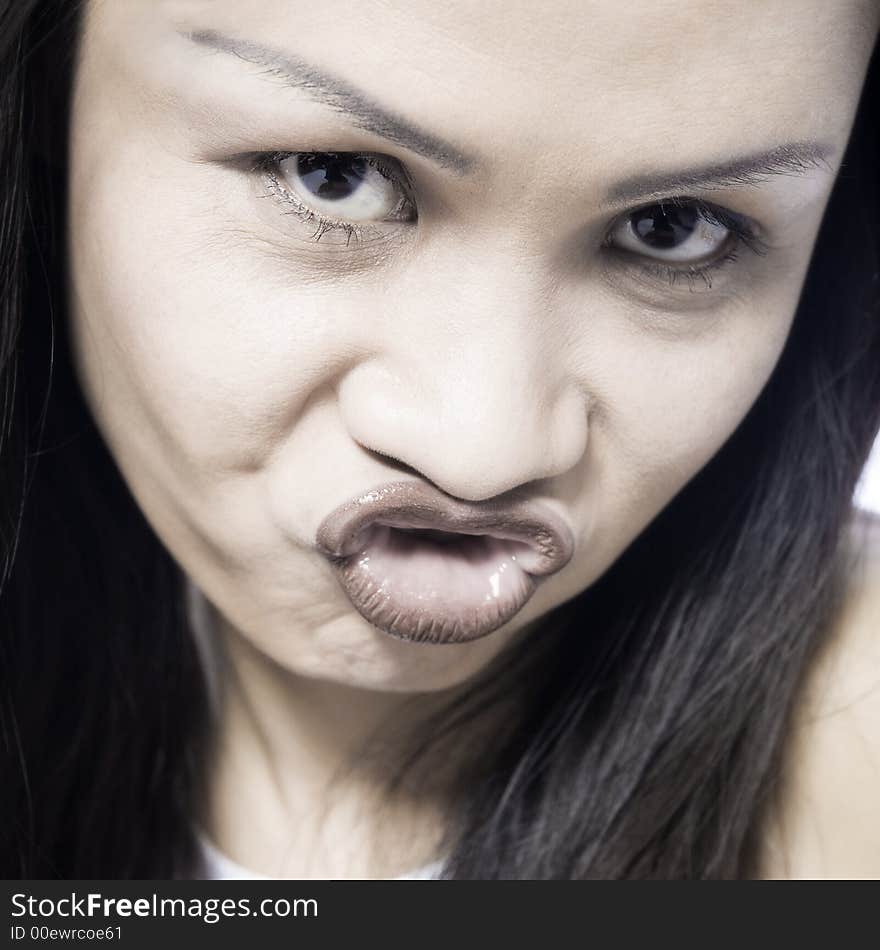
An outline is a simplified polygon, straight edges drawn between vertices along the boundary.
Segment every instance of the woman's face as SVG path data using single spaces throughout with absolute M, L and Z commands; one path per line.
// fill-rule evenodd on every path
M 70 304 L 77 370 L 91 410 L 140 506 L 172 554 L 232 629 L 285 669 L 319 678 L 393 691 L 435 690 L 464 682 L 520 634 L 540 637 L 538 618 L 591 585 L 727 440 L 767 382 L 786 340 L 822 214 L 845 146 L 880 15 L 876 4 L 811 0 L 733 4 L 698 0 L 511 2 L 346 2 L 95 0 L 88 5 L 75 87 L 70 164 Z M 506 620 L 456 626 L 458 643 L 416 643 L 386 614 L 371 624 L 353 604 L 318 540 L 324 518 L 352 498 L 412 498 L 373 490 L 397 483 L 441 491 L 456 512 L 478 521 L 510 500 L 551 517 L 570 546 L 564 566 L 534 583 L 522 565 L 536 554 L 535 535 L 524 534 L 518 567 L 515 542 L 480 539 L 438 548 L 430 540 L 387 529 L 349 570 L 374 571 L 375 595 L 424 618 L 456 616 L 457 598 L 490 600 L 501 576 L 532 584 L 532 597 Z

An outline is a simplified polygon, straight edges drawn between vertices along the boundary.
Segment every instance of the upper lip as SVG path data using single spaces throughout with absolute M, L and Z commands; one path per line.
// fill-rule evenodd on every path
M 475 535 L 486 535 L 525 543 L 534 553 L 525 569 L 531 574 L 544 575 L 559 571 L 572 557 L 574 546 L 573 532 L 566 520 L 542 504 L 526 500 L 469 502 L 454 498 L 427 483 L 410 480 L 386 483 L 349 500 L 336 508 L 321 522 L 316 535 L 317 547 L 332 558 L 344 558 L 359 551 L 369 526 L 379 524 L 402 528 L 421 528 Z

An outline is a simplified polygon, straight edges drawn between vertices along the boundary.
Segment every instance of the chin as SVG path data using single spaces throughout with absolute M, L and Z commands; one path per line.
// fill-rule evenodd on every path
M 400 693 L 439 692 L 461 686 L 488 666 L 523 629 L 524 623 L 511 622 L 479 639 L 458 643 L 432 644 L 401 639 L 375 627 L 350 608 L 332 619 L 306 630 L 286 628 L 269 635 L 250 635 L 245 631 L 236 633 L 231 639 L 231 645 L 243 641 L 277 669 L 293 676 L 328 682 L 355 689 Z M 291 625 L 300 629 L 301 621 Z

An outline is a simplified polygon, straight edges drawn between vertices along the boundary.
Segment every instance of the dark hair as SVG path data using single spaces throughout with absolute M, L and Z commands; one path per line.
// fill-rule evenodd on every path
M 446 875 L 459 878 L 738 878 L 756 874 L 761 820 L 778 782 L 781 757 L 804 675 L 839 611 L 850 565 L 843 541 L 852 512 L 852 493 L 880 425 L 880 269 L 877 129 L 869 120 L 880 72 L 874 55 L 850 142 L 826 212 L 790 335 L 769 382 L 731 438 L 592 586 L 545 617 L 540 635 L 505 652 L 435 721 L 400 772 L 513 696 L 518 713 L 459 777 Z M 188 874 L 197 853 L 191 818 L 203 799 L 211 726 L 206 683 L 184 607 L 182 573 L 138 509 L 87 410 L 69 358 L 65 299 L 66 135 L 80 5 L 62 0 L 7 0 L 0 4 L 0 135 L 4 189 L 0 212 L 0 368 L 3 398 L 0 515 L 3 560 L 0 608 L 0 741 L 3 750 L 0 867 L 5 878 L 166 878 Z

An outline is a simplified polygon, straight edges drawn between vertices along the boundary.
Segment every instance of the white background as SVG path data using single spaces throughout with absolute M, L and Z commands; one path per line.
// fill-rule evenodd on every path
M 867 508 L 880 513 L 880 437 L 875 444 L 870 458 L 856 489 L 855 500 L 860 507 Z

